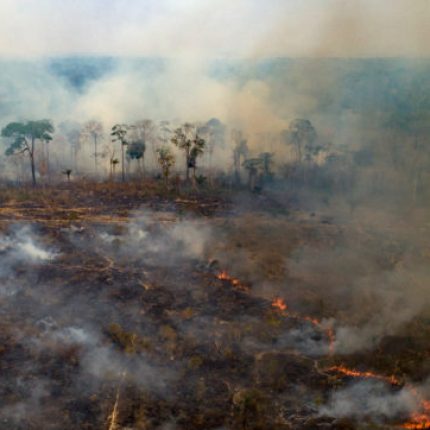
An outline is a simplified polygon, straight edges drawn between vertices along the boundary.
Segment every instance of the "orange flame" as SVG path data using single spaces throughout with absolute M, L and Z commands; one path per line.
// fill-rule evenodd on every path
M 408 386 L 408 388 L 411 393 L 416 399 L 420 405 L 420 411 L 412 414 L 410 418 L 410 421 L 401 425 L 401 428 L 413 430 L 421 430 L 430 429 L 430 401 L 423 399 L 419 392 L 414 387 Z
M 321 321 L 317 319 L 310 316 L 304 315 L 304 316 L 297 314 L 299 313 L 286 312 L 288 308 L 285 302 L 282 298 L 276 297 L 272 302 L 272 307 L 282 312 L 285 316 L 296 319 L 306 321 L 310 323 L 319 329 L 321 329 L 324 331 L 329 343 L 329 353 L 332 354 L 334 353 L 334 349 L 335 335 L 333 330 L 331 327 L 327 329 L 322 329 L 321 325 Z
M 225 271 L 221 271 L 220 273 L 216 275 L 217 279 L 228 282 L 234 287 L 240 290 L 245 291 L 249 291 L 249 287 L 245 285 L 237 278 L 232 277 Z
M 406 423 L 402 425 L 401 424 L 401 428 L 413 430 L 423 430 L 430 429 L 430 415 L 426 413 L 414 413 L 411 417 L 411 422 Z
M 272 307 L 273 307 L 283 312 L 287 310 L 287 306 L 285 302 L 282 298 L 275 298 L 272 302 Z
M 430 429 L 430 401 L 423 399 L 416 389 L 409 385 L 404 385 L 416 399 L 420 406 L 420 411 L 412 414 L 409 422 L 400 425 L 400 428 L 412 430 L 426 430 Z M 340 366 L 332 366 L 325 371 L 335 371 L 343 374 L 347 376 L 353 377 L 379 380 L 399 387 L 403 384 L 394 375 L 390 376 L 381 375 L 370 371 L 361 371 L 354 369 L 350 369 L 342 365 Z M 287 312 L 288 306 L 282 298 L 278 297 L 271 302 L 272 307 L 279 311 L 285 316 L 310 322 L 314 326 L 321 328 L 321 321 L 315 318 L 308 316 L 302 316 L 296 313 Z M 229 282 L 234 287 L 244 291 L 249 291 L 249 288 L 238 279 L 230 276 L 225 270 L 215 276 L 220 280 Z M 329 353 L 331 356 L 334 352 L 335 334 L 333 328 L 330 327 L 324 330 L 329 342 Z
M 331 327 L 326 330 L 326 335 L 328 339 L 329 343 L 329 354 L 332 355 L 334 354 L 335 346 L 335 336 L 333 328 L 332 329 Z
M 347 376 L 369 379 L 374 379 L 383 381 L 392 385 L 400 386 L 401 383 L 394 375 L 390 376 L 380 375 L 376 373 L 369 371 L 361 371 L 354 369 L 350 369 L 344 366 L 334 366 L 325 370 L 328 371 L 335 371 L 343 374 Z
M 423 430 L 430 429 L 430 401 L 423 399 L 415 387 L 406 384 L 405 387 L 417 401 L 419 404 L 419 412 L 414 412 L 411 416 L 409 422 L 400 425 L 400 428 L 412 430 Z M 370 379 L 375 379 L 383 381 L 392 385 L 400 386 L 403 384 L 394 375 L 389 377 L 384 375 L 380 375 L 369 371 L 359 371 L 355 369 L 350 369 L 344 366 L 334 366 L 325 370 L 327 371 L 335 371 L 348 376 Z

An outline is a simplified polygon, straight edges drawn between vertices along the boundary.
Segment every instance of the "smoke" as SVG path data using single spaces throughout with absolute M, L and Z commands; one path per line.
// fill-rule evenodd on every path
M 185 259 L 204 259 L 208 254 L 212 236 L 211 227 L 204 221 L 197 219 L 177 219 L 173 217 L 167 217 L 161 213 L 153 212 L 145 208 L 141 212 L 137 211 L 135 216 L 131 218 L 124 231 L 110 232 L 100 231 L 97 246 L 103 246 L 107 254 L 121 261 L 126 261 L 132 259 L 138 260 L 142 259 L 149 264 L 160 263 L 167 266 L 176 265 Z
M 216 60 L 191 56 L 177 58 L 72 57 L 13 61 L 2 60 L 0 79 L 3 98 L 0 107 L 4 126 L 10 121 L 47 118 L 52 119 L 57 130 L 49 147 L 51 174 L 58 178 L 64 169 L 73 167 L 73 175 L 93 173 L 94 153 L 93 142 L 81 133 L 86 122 L 90 120 L 102 121 L 104 131 L 99 140 L 99 173 L 109 171 L 109 158 L 114 155 L 118 157 L 120 149 L 111 142 L 110 129 L 116 123 L 133 123 L 149 117 L 156 123 L 167 119 L 171 130 L 186 121 L 203 124 L 212 118 L 218 118 L 226 127 L 224 143 L 216 142 L 212 156 L 203 156 L 198 165 L 204 175 L 210 167 L 226 172 L 232 170 L 232 153 L 235 143 L 231 138 L 232 129 L 241 130 L 250 150 L 249 158 L 264 152 L 275 153 L 273 171 L 280 176 L 286 174 L 282 167 L 294 160 L 293 149 L 281 134 L 294 118 L 309 118 L 316 129 L 319 145 L 323 150 L 319 158 L 320 164 L 328 154 L 371 148 L 373 166 L 379 165 L 385 183 L 361 181 L 357 186 L 366 197 L 377 184 L 391 190 L 388 196 L 409 193 L 413 168 L 413 150 L 408 140 L 395 137 L 395 144 L 411 164 L 398 169 L 386 143 L 391 136 L 386 123 L 404 108 L 416 115 L 409 101 L 419 93 L 417 89 L 427 84 L 429 65 L 425 60 L 334 60 L 322 59 Z M 28 162 L 23 156 L 3 158 L 8 177 L 25 178 Z M 160 132 L 156 131 L 152 139 L 147 141 L 146 166 L 155 169 L 154 149 L 161 144 Z M 42 171 L 41 162 L 47 158 L 48 148 L 39 143 L 36 153 L 36 166 Z M 174 148 L 178 161 L 175 168 L 181 172 L 180 152 Z M 77 134 L 76 141 L 70 136 L 68 122 Z M 404 129 L 403 123 L 397 117 L 395 126 Z M 367 177 L 376 173 L 370 165 Z M 10 142 L 3 138 L 4 150 Z M 353 166 L 349 166 L 349 173 L 354 173 Z M 328 172 L 334 176 L 334 167 Z M 394 102 L 396 113 L 391 111 Z
M 5 116 L 4 121 L 20 118 L 51 118 L 57 123 L 64 121 L 84 122 L 94 118 L 102 121 L 108 129 L 116 123 L 137 121 L 147 117 L 157 121 L 166 119 L 178 123 L 189 121 L 203 122 L 215 116 L 233 127 L 248 129 L 253 132 L 273 131 L 285 125 L 284 121 L 278 117 L 270 103 L 270 86 L 261 79 L 250 79 L 239 85 L 233 80 L 223 81 L 211 74 L 211 62 L 195 58 L 177 59 L 169 59 L 161 62 L 155 58 L 143 63 L 132 59 L 116 59 L 106 63 L 94 61 L 98 77 L 78 92 L 61 76 L 57 75 L 63 71 L 55 69 L 57 62 L 73 75 L 73 67 L 84 67 L 79 73 L 85 73 L 85 59 L 76 58 L 75 63 L 71 60 L 61 65 L 61 60 L 9 62 L 5 60 L 0 76 L 6 96 L 1 109 Z M 98 66 L 106 69 L 98 70 Z
M 388 419 L 399 419 L 409 415 L 419 407 L 419 403 L 408 388 L 403 388 L 397 391 L 390 390 L 386 385 L 380 382 L 370 381 L 362 381 L 336 391 L 332 394 L 327 404 L 320 408 L 319 413 L 325 415 L 336 417 L 352 417 L 358 419 L 371 419 L 384 422 Z
M 0 408 L 3 423 L 8 424 L 22 423 L 38 414 L 44 401 L 49 397 L 49 381 L 46 380 L 30 381 L 19 379 L 16 383 L 17 389 L 31 394 L 26 399 L 18 402 L 11 406 L 4 406 Z
M 150 359 L 141 355 L 138 357 L 128 356 L 107 345 L 100 335 L 95 331 L 87 328 L 70 326 L 62 328 L 51 327 L 33 342 L 37 349 L 51 349 L 51 353 L 58 353 L 62 348 L 76 346 L 80 348 L 79 352 L 80 378 L 93 378 L 96 382 L 101 384 L 107 380 L 119 381 L 124 375 L 131 378 L 132 383 L 149 390 L 162 392 L 175 375 L 172 366 L 168 369 L 160 367 L 150 363 Z
M 310 291 L 318 292 L 323 286 L 324 292 L 321 298 L 334 317 L 339 316 L 342 321 L 335 322 L 336 334 L 335 348 L 338 353 L 350 354 L 359 351 L 375 348 L 383 337 L 399 333 L 407 324 L 425 311 L 429 304 L 426 285 L 429 276 L 427 266 L 418 255 L 425 251 L 413 237 L 413 230 L 410 230 L 409 239 L 404 236 L 400 228 L 395 236 L 391 233 L 387 236 L 381 230 L 372 230 L 378 239 L 365 239 L 362 235 L 359 242 L 356 235 L 343 237 L 333 249 L 300 248 L 288 259 L 287 266 L 289 277 L 306 284 Z M 415 256 L 410 255 L 413 248 Z
M 7 233 L 1 233 L 0 238 L 0 253 L 2 260 L 2 265 L 0 271 L 0 278 L 2 282 L 0 289 L 0 295 L 14 295 L 19 289 L 15 284 L 14 271 L 17 266 L 23 265 L 31 268 L 33 265 L 37 267 L 47 262 L 51 262 L 60 255 L 53 247 L 45 245 L 41 237 L 30 226 L 12 226 Z
M 197 405 L 217 399 L 223 412 L 229 409 L 231 391 L 254 384 L 257 354 L 269 351 L 280 356 L 266 367 L 277 391 L 287 391 L 283 368 L 285 350 L 299 360 L 311 356 L 300 369 L 325 395 L 333 386 L 318 372 L 317 359 L 327 358 L 334 348 L 334 359 L 377 350 L 388 336 L 409 335 L 409 325 L 423 315 L 429 307 L 427 217 L 420 212 L 428 205 L 428 101 L 424 96 L 429 85 L 429 4 L 424 0 L 370 0 L 346 2 L 340 0 L 270 1 L 245 0 L 212 2 L 208 0 L 82 1 L 67 2 L 6 0 L 0 4 L 0 129 L 10 121 L 49 118 L 57 128 L 51 144 L 37 142 L 36 166 L 40 176 L 49 153 L 52 177 L 71 165 L 81 176 L 93 171 L 93 142 L 81 132 L 87 120 L 101 121 L 104 130 L 99 141 L 99 175 L 121 151 L 109 132 L 115 123 L 131 124 L 144 119 L 169 122 L 170 130 L 187 121 L 200 125 L 215 117 L 225 125 L 224 142 L 217 141 L 212 153 L 198 159 L 198 173 L 209 176 L 212 168 L 225 174 L 232 172 L 233 130 L 240 130 L 253 159 L 263 152 L 274 153 L 274 163 L 251 195 L 238 186 L 232 193 L 228 216 L 219 219 L 182 216 L 182 205 L 189 196 L 151 202 L 161 212 L 143 207 L 124 223 L 40 230 L 33 227 L 14 227 L 0 234 L 0 299 L 5 320 L 3 360 L 18 364 L 7 369 L 6 388 L 23 396 L 10 397 L 0 410 L 2 416 L 25 427 L 29 418 L 45 420 L 51 409 L 44 406 L 49 398 L 63 420 L 89 410 L 95 428 L 104 424 L 111 397 L 123 378 L 134 413 L 149 396 L 157 397 L 162 420 L 145 428 L 171 429 L 183 412 L 179 400 Z M 408 388 L 390 388 L 380 382 L 365 381 L 334 391 L 319 412 L 323 415 L 385 421 L 403 419 L 420 406 Z M 295 118 L 308 119 L 315 128 L 317 155 L 308 153 L 298 160 L 288 127 Z M 3 159 L 5 176 L 24 180 L 29 163 L 25 155 Z M 157 130 L 146 143 L 150 156 L 162 141 Z M 288 308 L 284 314 L 271 307 L 273 297 L 285 298 Z M 215 277 L 223 269 L 241 280 L 238 284 Z M 176 170 L 183 169 L 183 155 L 175 148 Z M 95 410 L 94 392 L 108 404 Z M 231 184 L 233 179 L 220 174 L 215 180 Z M 167 413 L 160 404 L 174 397 Z M 290 399 L 284 408 L 300 409 Z M 82 398 L 83 406 L 75 406 L 73 400 Z M 214 418 L 214 428 L 225 424 Z M 132 412 L 123 422 L 133 423 Z M 83 419 L 73 428 L 85 428 Z M 279 403 L 291 394 L 284 392 Z
M 28 0 L 6 0 L 1 3 L 0 51 L 3 55 L 22 56 L 60 55 L 65 53 L 82 54 L 107 54 L 137 56 L 172 56 L 253 58 L 286 56 L 305 57 L 315 56 L 348 57 L 362 57 L 425 56 L 429 54 L 427 43 L 429 32 L 427 24 L 429 13 L 428 1 L 416 0 L 412 4 L 406 0 L 370 0 L 345 2 L 341 0 L 311 0 L 307 2 L 270 0 L 263 4 L 255 0 L 219 1 L 215 7 L 209 0 L 189 0 L 179 3 L 172 0 L 157 1 L 152 0 L 138 1 L 111 0 L 108 5 L 99 0 L 68 2 L 59 4 L 50 0 L 39 1 L 37 5 Z

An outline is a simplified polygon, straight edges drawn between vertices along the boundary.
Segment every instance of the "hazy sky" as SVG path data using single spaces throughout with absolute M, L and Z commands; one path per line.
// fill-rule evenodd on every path
M 76 54 L 106 54 L 215 57 L 328 56 L 352 57 L 361 56 L 430 56 L 430 0 L 0 0 L 0 56 L 26 56 Z

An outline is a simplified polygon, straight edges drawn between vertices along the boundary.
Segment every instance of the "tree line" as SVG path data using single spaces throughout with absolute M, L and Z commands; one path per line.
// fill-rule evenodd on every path
M 372 192 L 381 193 L 388 190 L 397 195 L 408 194 L 414 202 L 428 194 L 426 184 L 429 178 L 430 155 L 427 131 L 422 122 L 409 122 L 408 127 L 400 126 L 396 117 L 374 137 L 369 137 L 357 147 L 348 144 L 335 146 L 321 138 L 310 119 L 299 118 L 292 120 L 284 130 L 259 136 L 251 136 L 254 140 L 250 146 L 250 136 L 243 130 L 229 128 L 218 119 L 214 118 L 204 123 L 186 123 L 176 126 L 167 121 L 156 122 L 148 119 L 129 124 L 117 123 L 106 133 L 101 122 L 92 120 L 82 125 L 68 122 L 59 123 L 56 131 L 52 121 L 45 119 L 34 121 L 10 122 L 1 131 L 6 147 L 5 155 L 10 159 L 18 160 L 28 159 L 33 186 L 37 184 L 38 176 L 49 175 L 51 170 L 49 161 L 50 147 L 58 141 L 58 136 L 69 145 L 68 165 L 61 171 L 69 180 L 72 175 L 79 176 L 78 154 L 85 143 L 93 159 L 93 173 L 96 178 L 100 176 L 100 158 L 108 162 L 110 179 L 116 178 L 116 168 L 121 167 L 121 180 L 126 182 L 130 166 L 134 165 L 134 171 L 143 177 L 145 173 L 145 160 L 149 154 L 154 166 L 158 166 L 158 175 L 168 186 L 174 167 L 181 169 L 186 182 L 200 184 L 211 178 L 214 154 L 223 152 L 227 157 L 216 159 L 216 168 L 221 176 L 227 171 L 228 183 L 242 186 L 244 172 L 247 177 L 247 185 L 252 190 L 257 190 L 274 181 L 275 175 L 295 188 L 303 186 L 334 192 L 347 193 L 353 201 L 355 194 Z M 276 153 L 270 145 L 273 140 L 277 149 L 288 148 L 288 156 L 280 152 Z M 183 165 L 178 167 L 177 152 L 183 153 Z M 203 155 L 207 161 L 203 170 Z M 266 150 L 259 153 L 258 148 Z
M 98 177 L 100 158 L 109 159 L 110 177 L 115 178 L 117 165 L 121 166 L 121 180 L 126 181 L 126 165 L 135 161 L 139 172 L 144 171 L 144 160 L 149 146 L 152 151 L 153 157 L 158 163 L 162 177 L 167 185 L 172 169 L 177 164 L 172 145 L 180 150 L 184 156 L 184 174 L 186 182 L 197 181 L 198 159 L 207 154 L 210 169 L 215 148 L 224 148 L 227 140 L 227 127 L 219 120 L 214 118 L 202 124 L 185 123 L 177 127 L 172 127 L 168 121 L 162 121 L 158 124 L 150 120 L 143 120 L 133 124 L 117 123 L 110 129 L 110 141 L 117 145 L 109 149 L 101 143 L 105 135 L 103 124 L 94 120 L 86 122 L 82 127 L 75 123 L 60 123 L 58 129 L 70 146 L 71 152 L 70 156 L 71 164 L 61 172 L 70 180 L 72 173 L 78 169 L 77 156 L 83 142 L 92 146 L 94 176 Z M 8 157 L 24 155 L 28 157 L 33 185 L 37 184 L 36 170 L 41 171 L 49 170 L 49 145 L 54 139 L 55 128 L 51 120 L 43 119 L 34 121 L 10 122 L 1 131 L 1 136 L 6 140 L 7 146 L 5 153 Z M 233 128 L 230 132 L 229 140 L 232 150 L 232 160 L 234 181 L 240 185 L 242 168 L 248 172 L 248 182 L 251 187 L 255 186 L 258 177 L 263 177 L 267 180 L 274 176 L 272 170 L 274 156 L 273 152 L 263 152 L 256 156 L 251 156 L 245 132 Z M 292 121 L 289 128 L 280 136 L 295 147 L 296 162 L 300 163 L 305 159 L 310 160 L 318 151 L 314 144 L 317 136 L 315 129 L 309 120 L 297 120 Z M 44 163 L 36 168 L 36 155 L 39 145 L 43 145 L 45 154 Z

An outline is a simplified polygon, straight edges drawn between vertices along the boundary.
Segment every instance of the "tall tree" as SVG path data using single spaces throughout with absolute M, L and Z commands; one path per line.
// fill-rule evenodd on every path
M 310 153 L 312 153 L 317 135 L 316 131 L 314 127 L 310 121 L 306 119 L 294 119 L 289 125 L 288 132 L 289 142 L 294 146 L 296 153 L 296 162 L 301 163 L 304 158 L 308 158 Z
M 180 149 L 184 151 L 186 164 L 186 179 L 188 183 L 190 178 L 189 171 L 192 167 L 194 179 L 197 163 L 197 158 L 204 153 L 205 141 L 199 134 L 195 126 L 186 122 L 182 127 L 177 128 L 174 132 L 171 142 Z
M 410 84 L 399 90 L 397 103 L 389 114 L 386 123 L 387 128 L 394 134 L 389 141 L 389 148 L 384 150 L 384 154 L 391 154 L 397 170 L 402 169 L 405 177 L 409 181 L 411 188 L 410 193 L 411 203 L 416 204 L 418 195 L 427 188 L 430 159 L 430 99 L 429 92 L 422 89 L 422 81 L 417 80 L 413 80 Z
M 169 121 L 163 120 L 158 125 L 158 127 L 159 133 L 157 137 L 159 141 L 161 141 L 166 146 L 169 141 L 169 137 L 171 133 L 171 130 L 169 126 Z M 158 149 L 157 152 L 158 154 Z
M 125 182 L 125 158 L 124 154 L 125 152 L 125 148 L 128 144 L 126 137 L 128 130 L 129 127 L 125 124 L 117 124 L 112 127 L 112 129 L 111 134 L 113 143 L 114 142 L 120 142 L 121 148 L 121 159 L 122 177 L 122 181 Z
M 97 177 L 98 157 L 98 153 L 97 149 L 98 143 L 103 134 L 103 126 L 101 122 L 92 120 L 88 122 L 84 125 L 83 132 L 83 136 L 88 139 L 92 139 L 94 146 L 94 162 L 95 174 Z
M 273 180 L 273 171 L 272 173 L 273 160 L 274 154 L 269 152 L 264 152 L 259 155 L 260 160 L 261 158 L 262 172 L 264 181 L 268 181 L 269 182 Z
M 47 142 L 52 140 L 52 133 L 54 132 L 54 128 L 50 120 L 38 120 L 38 121 L 16 122 L 12 122 L 2 129 L 1 134 L 4 137 L 13 139 L 6 151 L 6 155 L 9 156 L 14 154 L 25 153 L 29 154 L 33 186 L 37 185 L 36 184 L 35 159 L 36 140 Z
M 199 129 L 199 134 L 205 138 L 206 142 L 209 165 L 209 171 L 211 171 L 212 163 L 212 158 L 214 151 L 216 147 L 224 147 L 225 143 L 225 139 L 226 127 L 220 120 L 216 118 L 212 118 L 201 127 Z
M 144 160 L 144 157 L 146 149 L 146 145 L 144 141 L 142 140 L 134 140 L 128 145 L 127 152 L 127 158 L 131 160 L 136 160 L 138 164 L 139 170 L 139 172 L 142 172 L 142 168 L 141 161 Z
M 110 157 L 109 162 L 110 160 L 110 178 L 113 182 L 115 178 L 115 170 L 116 166 L 119 162 L 120 161 L 116 158 L 115 157 L 115 152 L 113 152 Z
M 249 154 L 249 150 L 247 145 L 247 141 L 240 130 L 233 129 L 231 132 L 231 137 L 234 145 L 233 150 L 233 156 L 234 172 L 235 180 L 236 184 L 240 184 L 241 180 L 240 176 L 240 172 L 241 160 L 246 160 Z
M 78 155 L 80 148 L 80 124 L 73 122 L 66 121 L 59 124 L 58 128 L 65 138 L 70 146 L 70 156 L 71 160 L 70 164 L 73 166 L 74 175 L 78 172 Z
M 245 168 L 248 172 L 248 185 L 251 191 L 252 191 L 256 190 L 257 186 L 257 179 L 259 174 L 263 168 L 263 162 L 262 158 L 249 158 L 244 161 L 243 164 Z
M 158 158 L 158 162 L 161 168 L 165 184 L 167 186 L 171 168 L 173 167 L 175 163 L 175 159 L 173 154 L 170 148 L 166 147 L 162 147 L 158 149 L 157 150 Z
M 133 140 L 139 140 L 145 142 L 146 148 L 151 148 L 151 153 L 153 165 L 155 166 L 157 162 L 157 158 L 156 145 L 159 139 L 158 134 L 158 125 L 149 119 L 144 119 L 137 122 L 133 125 Z

